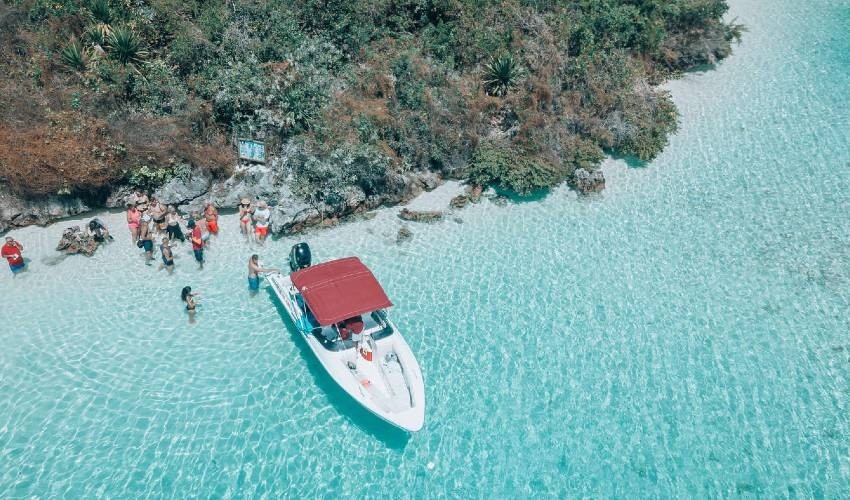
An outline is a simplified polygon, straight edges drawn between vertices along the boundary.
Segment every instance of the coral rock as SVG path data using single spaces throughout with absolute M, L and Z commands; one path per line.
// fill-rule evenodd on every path
M 397 216 L 403 220 L 415 222 L 430 222 L 442 220 L 444 214 L 439 211 L 414 211 L 404 208 Z
M 99 245 L 92 237 L 91 235 L 81 230 L 79 226 L 72 226 L 64 231 L 62 237 L 57 245 L 56 250 L 64 253 L 70 255 L 81 253 L 87 256 L 92 256 Z
M 587 194 L 597 192 L 601 192 L 605 187 L 605 179 L 601 170 L 589 171 L 583 168 L 579 168 L 574 173 L 571 184 L 582 194 Z

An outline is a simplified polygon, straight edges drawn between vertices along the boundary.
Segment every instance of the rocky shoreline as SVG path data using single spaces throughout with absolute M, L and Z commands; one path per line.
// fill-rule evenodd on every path
M 276 161 L 270 165 L 238 164 L 228 178 L 216 179 L 206 170 L 192 167 L 151 192 L 153 196 L 185 213 L 202 209 L 203 203 L 208 200 L 223 209 L 235 208 L 241 198 L 262 199 L 267 201 L 272 209 L 271 232 L 276 235 L 298 234 L 312 227 L 330 227 L 339 224 L 341 220 L 382 207 L 404 205 L 424 192 L 432 191 L 446 181 L 439 174 L 432 172 L 411 172 L 398 176 L 387 190 L 369 197 L 359 188 L 351 187 L 338 204 L 309 204 L 293 193 L 290 178 Z M 133 199 L 135 189 L 127 184 L 110 189 L 103 202 L 86 201 L 83 197 L 68 195 L 29 198 L 18 195 L 0 182 L 0 234 L 13 229 L 33 225 L 44 226 L 65 218 L 103 209 L 123 209 L 128 201 Z M 590 194 L 602 191 L 606 183 L 601 169 L 588 173 L 580 170 L 568 184 L 581 194 Z M 483 186 L 469 185 L 464 192 L 451 199 L 446 209 L 460 209 L 470 203 L 477 203 L 482 196 Z M 413 211 L 405 208 L 399 214 L 399 218 L 413 222 L 429 222 L 443 219 L 444 213 L 437 211 Z

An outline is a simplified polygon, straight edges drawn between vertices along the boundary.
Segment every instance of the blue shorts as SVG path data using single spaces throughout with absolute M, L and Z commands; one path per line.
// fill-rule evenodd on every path
M 153 242 L 150 240 L 142 240 L 142 242 L 143 248 L 145 252 L 151 252 L 153 249 Z
M 11 272 L 16 274 L 17 273 L 23 271 L 26 265 L 25 263 L 17 264 L 12 264 L 10 263 L 9 265 Z
M 259 283 L 260 281 L 259 277 L 248 277 L 248 285 L 250 290 L 255 291 L 259 290 Z
M 203 249 L 199 249 L 197 250 L 193 250 L 194 255 L 195 259 L 197 262 L 202 263 L 204 259 L 203 258 Z

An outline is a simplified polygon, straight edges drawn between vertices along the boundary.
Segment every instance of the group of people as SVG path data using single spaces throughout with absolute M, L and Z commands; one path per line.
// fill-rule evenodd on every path
M 209 245 L 211 236 L 219 233 L 218 208 L 210 201 L 205 202 L 203 210 L 184 215 L 179 214 L 175 206 L 167 206 L 154 197 L 138 192 L 126 205 L 126 220 L 132 242 L 144 251 L 145 263 L 150 266 L 154 258 L 155 240 L 160 239 L 158 247 L 162 262 L 162 267 L 172 273 L 174 268 L 174 253 L 171 243 L 190 241 L 194 258 L 202 270 L 204 262 L 204 249 Z M 254 206 L 250 199 L 242 198 L 237 209 L 241 231 L 247 240 L 264 244 L 269 232 L 271 213 L 267 203 L 261 200 Z M 0 252 L 0 256 L 6 258 L 13 275 L 25 270 L 26 262 L 22 254 L 24 246 L 8 235 Z M 277 268 L 263 268 L 256 253 L 248 258 L 248 288 L 252 294 L 258 293 L 261 273 L 279 272 Z M 85 226 L 95 241 L 103 242 L 114 239 L 105 224 L 96 217 Z M 192 320 L 196 308 L 198 293 L 187 286 L 181 290 L 181 298 Z
M 162 235 L 159 247 L 163 267 L 172 273 L 174 266 L 174 255 L 170 244 L 177 241 L 185 242 L 188 237 L 191 243 L 194 257 L 200 268 L 204 266 L 204 249 L 209 243 L 211 235 L 218 234 L 218 210 L 210 200 L 206 202 L 202 211 L 194 212 L 186 217 L 185 232 L 182 226 L 183 217 L 179 214 L 174 206 L 167 206 L 155 198 L 143 194 L 136 196 L 135 200 L 127 203 L 126 217 L 127 223 L 133 243 L 144 250 L 146 264 L 152 264 L 156 235 Z

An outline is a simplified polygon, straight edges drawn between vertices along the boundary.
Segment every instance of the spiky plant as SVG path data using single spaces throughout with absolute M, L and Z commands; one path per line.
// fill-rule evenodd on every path
M 516 87 L 519 81 L 525 74 L 525 70 L 516 61 L 512 55 L 508 54 L 506 55 L 492 59 L 484 68 L 483 83 L 486 91 L 489 95 L 498 96 L 504 96 L 511 90 Z
M 142 62 L 148 55 L 147 51 L 143 50 L 141 39 L 130 30 L 126 28 L 114 28 L 108 36 L 106 41 L 108 50 L 112 57 L 122 64 L 127 65 L 134 65 Z
M 87 50 L 81 45 L 79 41 L 74 38 L 72 38 L 68 44 L 59 51 L 60 59 L 65 65 L 76 71 L 85 71 L 87 68 L 89 60 L 89 55 Z
M 101 23 L 89 26 L 86 30 L 85 35 L 86 39 L 94 45 L 104 46 L 106 43 L 108 38 L 112 32 L 112 28 L 107 24 Z
M 109 24 L 111 20 L 111 14 L 109 5 L 108 0 L 92 0 L 89 5 L 89 9 L 91 12 L 94 18 L 105 24 Z

